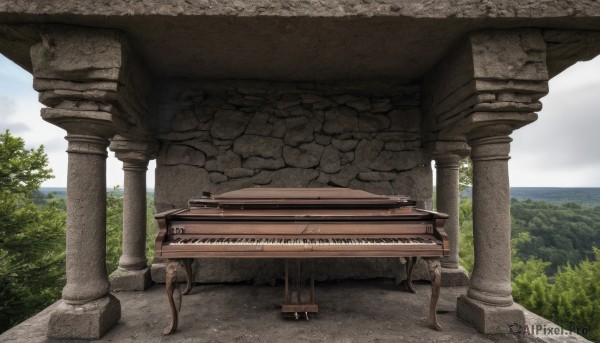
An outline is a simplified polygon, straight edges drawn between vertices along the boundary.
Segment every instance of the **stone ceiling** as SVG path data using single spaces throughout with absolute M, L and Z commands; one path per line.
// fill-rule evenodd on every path
M 407 4 L 397 4 L 392 0 L 368 1 L 299 1 L 288 6 L 286 1 L 178 1 L 165 5 L 159 0 L 94 2 L 69 0 L 36 2 L 16 0 L 0 0 L 0 24 L 29 24 L 52 23 L 118 28 L 125 31 L 155 77 L 226 79 L 232 78 L 282 80 L 365 80 L 398 79 L 409 82 L 418 80 L 445 56 L 455 43 L 468 32 L 480 29 L 531 27 L 590 30 L 600 30 L 600 4 L 596 1 L 538 1 L 534 3 L 519 1 L 488 1 L 482 5 L 480 1 L 412 1 Z M 18 32 L 0 27 L 0 51 L 30 71 L 27 39 L 37 40 L 35 30 Z M 561 65 L 570 65 L 576 61 L 561 61 Z M 576 60 L 579 56 L 568 56 Z

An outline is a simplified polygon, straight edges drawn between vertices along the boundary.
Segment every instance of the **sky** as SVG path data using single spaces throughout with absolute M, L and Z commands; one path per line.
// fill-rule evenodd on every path
M 512 136 L 511 153 L 512 158 L 509 163 L 510 183 L 512 187 L 600 187 L 600 56 L 593 60 L 585 62 L 580 62 L 550 80 L 549 94 L 542 99 L 543 107 L 536 122 L 515 131 Z M 45 182 L 42 187 L 65 187 L 67 171 L 67 143 L 65 139 L 65 131 L 41 119 L 40 114 L 41 105 L 37 100 L 37 94 L 32 87 L 32 76 L 27 72 L 0 54 L 0 132 L 8 129 L 15 135 L 24 138 L 27 148 L 34 148 L 43 145 L 49 158 L 49 164 L 53 171 L 55 177 Z M 110 151 L 107 163 L 107 187 L 123 186 L 122 165 Z M 147 184 L 148 188 L 154 188 L 154 174 L 155 164 L 153 160 L 148 167 Z

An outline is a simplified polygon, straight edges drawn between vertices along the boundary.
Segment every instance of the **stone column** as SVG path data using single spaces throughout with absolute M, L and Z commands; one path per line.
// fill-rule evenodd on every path
M 110 285 L 106 268 L 106 158 L 109 141 L 118 131 L 132 137 L 145 137 L 147 133 L 145 129 L 152 82 L 123 34 L 115 30 L 56 25 L 45 25 L 41 30 L 38 41 L 30 49 L 34 89 L 39 92 L 39 101 L 47 106 L 41 113 L 43 119 L 66 130 L 68 142 L 67 238 L 66 247 L 67 282 L 63 292 L 63 299 L 50 315 L 47 335 L 52 338 L 67 339 L 98 339 L 119 321 L 120 315 L 120 302 L 109 293 Z
M 475 257 L 474 268 L 467 294 L 459 297 L 457 304 L 457 316 L 474 324 L 481 332 L 501 332 L 500 328 L 510 323 L 524 323 L 524 313 L 513 302 L 511 284 L 511 247 L 510 243 L 511 229 L 508 165 L 511 138 L 506 135 L 500 135 L 472 139 L 468 142 L 471 147 L 471 158 L 473 162 L 473 220 Z
M 539 100 L 548 92 L 548 67 L 546 63 L 546 43 L 540 30 L 534 29 L 496 30 L 472 32 L 442 61 L 425 76 L 422 87 L 422 110 L 424 114 L 424 141 L 440 141 L 461 138 L 466 139 L 471 147 L 474 177 L 473 199 L 475 264 L 467 294 L 460 297 L 457 303 L 457 316 L 475 326 L 477 330 L 486 334 L 509 333 L 507 323 L 524 324 L 524 316 L 521 310 L 513 303 L 510 284 L 510 220 L 508 170 L 509 135 L 515 130 L 536 120 L 538 111 L 543 107 Z
M 54 338 L 75 338 L 98 339 L 120 319 L 120 301 L 109 293 L 110 286 L 106 269 L 106 164 L 108 137 L 112 135 L 110 125 L 90 116 L 80 116 L 75 120 L 64 110 L 42 109 L 43 118 L 67 129 L 68 153 L 67 201 L 66 254 L 66 276 L 67 282 L 62 293 L 62 301 L 51 314 L 48 326 L 48 336 Z
M 442 285 L 447 286 L 467 286 L 469 281 L 468 273 L 463 267 L 459 265 L 459 205 L 460 201 L 459 194 L 459 163 L 462 157 L 468 153 L 468 147 L 464 141 L 440 141 L 435 143 L 435 150 L 434 155 L 436 171 L 436 208 L 438 212 L 447 213 L 449 217 L 446 222 L 445 229 L 450 241 L 450 256 L 442 258 L 441 262 L 442 268 Z
M 150 286 L 152 282 L 145 252 L 146 234 L 146 174 L 148 162 L 157 156 L 157 144 L 146 141 L 134 141 L 118 136 L 113 138 L 110 147 L 114 151 L 117 158 L 123 162 L 124 179 L 123 228 L 123 246 L 118 269 L 110 275 L 111 289 L 116 290 L 144 290 Z

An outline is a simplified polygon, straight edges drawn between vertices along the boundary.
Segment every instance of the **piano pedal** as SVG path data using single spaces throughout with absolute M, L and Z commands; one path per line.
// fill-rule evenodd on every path
M 300 316 L 298 312 L 294 312 L 294 316 L 295 320 L 299 320 L 300 318 Z M 304 312 L 304 316 L 307 321 L 309 320 L 309 317 L 308 312 Z

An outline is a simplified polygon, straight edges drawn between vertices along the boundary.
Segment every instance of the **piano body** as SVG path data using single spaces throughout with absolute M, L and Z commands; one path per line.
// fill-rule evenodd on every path
M 447 215 L 439 213 L 417 209 L 414 201 L 402 196 L 381 196 L 358 190 L 338 188 L 248 188 L 213 196 L 205 192 L 202 198 L 190 200 L 188 208 L 171 210 L 156 215 L 159 227 L 155 250 L 156 258 L 168 259 L 166 282 L 167 293 L 171 309 L 171 323 L 163 333 L 169 334 L 176 330 L 178 310 L 174 300 L 174 291 L 179 290 L 176 278 L 178 265 L 183 265 L 188 284 L 183 294 L 187 294 L 192 289 L 191 262 L 195 258 L 286 258 L 285 301 L 282 312 L 304 312 L 317 312 L 317 306 L 314 302 L 314 280 L 311 279 L 310 302 L 303 303 L 290 294 L 288 282 L 288 259 L 379 257 L 407 257 L 407 287 L 414 293 L 411 283 L 412 271 L 418 256 L 427 260 L 432 280 L 432 293 L 429 316 L 431 324 L 439 330 L 435 309 L 439 295 L 441 272 L 440 257 L 449 255 L 449 241 L 443 229 Z M 181 293 L 178 302 L 181 307 Z

